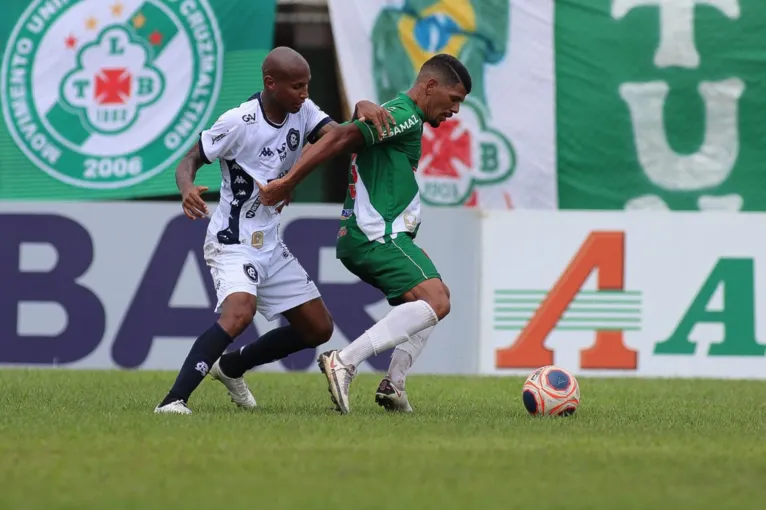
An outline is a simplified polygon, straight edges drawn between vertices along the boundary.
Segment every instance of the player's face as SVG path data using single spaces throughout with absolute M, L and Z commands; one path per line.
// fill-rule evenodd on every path
M 308 87 L 311 76 L 307 69 L 290 73 L 286 73 L 282 76 L 273 80 L 273 84 L 272 93 L 278 105 L 285 111 L 291 113 L 297 113 L 300 109 L 305 100 L 309 97 L 308 91 Z
M 428 107 L 424 113 L 429 124 L 433 127 L 437 127 L 446 120 L 459 112 L 460 105 L 464 100 L 467 94 L 465 89 L 461 83 L 453 86 L 435 83 L 433 85 L 429 83 L 427 86 L 428 100 Z

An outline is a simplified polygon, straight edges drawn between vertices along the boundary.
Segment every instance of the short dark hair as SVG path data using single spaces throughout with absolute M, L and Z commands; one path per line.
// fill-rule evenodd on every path
M 455 57 L 451 55 L 442 53 L 434 56 L 425 62 L 421 68 L 421 73 L 425 71 L 438 73 L 445 81 L 448 85 L 462 84 L 468 94 L 471 92 L 472 84 L 471 76 L 465 66 Z

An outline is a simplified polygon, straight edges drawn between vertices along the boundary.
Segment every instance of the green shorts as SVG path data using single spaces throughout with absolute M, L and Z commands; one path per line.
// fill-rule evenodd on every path
M 434 264 L 424 251 L 415 244 L 411 236 L 400 234 L 395 238 L 382 243 L 375 241 L 363 244 L 351 250 L 346 249 L 339 258 L 345 267 L 363 281 L 382 291 L 392 306 L 401 304 L 400 297 L 424 281 L 429 279 L 441 277 Z

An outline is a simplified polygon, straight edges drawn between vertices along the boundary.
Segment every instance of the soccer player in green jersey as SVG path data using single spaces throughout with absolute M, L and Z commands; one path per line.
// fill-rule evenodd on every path
M 333 129 L 302 156 L 287 175 L 260 187 L 262 204 L 275 204 L 288 197 L 296 185 L 316 166 L 344 152 L 352 152 L 348 191 L 338 235 L 336 254 L 346 268 L 364 281 L 382 291 L 394 308 L 380 321 L 342 350 L 324 352 L 317 361 L 327 378 L 333 401 L 341 413 L 349 413 L 349 387 L 358 365 L 371 356 L 396 346 L 389 371 L 376 392 L 376 401 L 388 410 L 412 411 L 403 387 L 406 373 L 422 350 L 434 326 L 450 312 L 449 291 L 432 261 L 414 242 L 420 223 L 420 202 L 418 185 L 414 174 L 421 156 L 423 121 L 435 127 L 459 111 L 460 104 L 471 90 L 471 76 L 458 59 L 446 54 L 438 54 L 424 63 L 412 88 L 383 105 L 393 116 L 395 124 L 381 135 L 370 123 L 356 120 Z

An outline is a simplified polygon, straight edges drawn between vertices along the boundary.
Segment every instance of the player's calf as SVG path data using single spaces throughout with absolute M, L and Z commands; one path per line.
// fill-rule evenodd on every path
M 312 349 L 328 341 L 333 333 L 333 322 L 321 298 L 316 298 L 284 312 L 283 316 L 289 321 L 291 325 L 276 328 L 265 333 L 254 342 L 237 351 L 225 354 L 220 361 L 220 370 L 231 379 L 239 379 L 250 369 L 285 358 L 291 354 L 308 348 Z
M 199 337 L 192 346 L 170 391 L 157 407 L 155 412 L 179 412 L 181 404 L 185 407 L 193 391 L 198 387 L 213 365 L 222 355 L 235 338 L 252 322 L 256 309 L 256 297 L 251 294 L 242 292 L 228 295 L 223 303 L 221 318 Z

